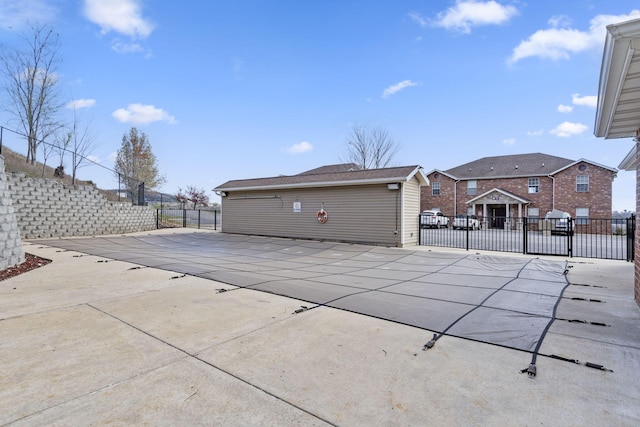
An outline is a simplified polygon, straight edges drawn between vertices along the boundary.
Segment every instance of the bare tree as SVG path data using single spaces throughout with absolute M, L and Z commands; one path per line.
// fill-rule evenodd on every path
M 67 130 L 67 131 L 59 133 L 56 137 L 54 148 L 57 152 L 59 157 L 59 164 L 55 171 L 55 176 L 64 177 L 64 158 L 71 142 L 72 136 L 71 132 Z
M 22 45 L 18 48 L 10 48 L 3 45 L 0 57 L 0 70 L 5 77 L 4 86 L 10 101 L 9 111 L 19 123 L 27 137 L 28 147 L 26 161 L 35 164 L 37 149 L 42 142 L 57 131 L 61 126 L 57 116 L 63 105 L 60 101 L 56 69 L 59 62 L 58 56 L 59 46 L 59 35 L 49 28 L 42 26 L 33 26 L 30 33 L 22 35 Z
M 77 116 L 76 109 L 74 106 L 73 111 L 73 120 L 71 128 L 69 132 L 72 161 L 72 184 L 75 184 L 77 176 L 77 170 L 86 164 L 88 160 L 88 156 L 95 147 L 95 139 L 91 132 L 91 122 L 85 122 L 85 124 L 81 124 Z
M 208 206 L 209 201 L 209 197 L 205 194 L 205 190 L 201 188 L 197 188 L 194 186 L 187 186 L 185 193 L 180 187 L 176 196 L 177 200 L 184 205 L 188 202 L 193 203 L 193 209 L 196 209 L 197 205 L 199 204 L 205 207 Z
M 348 162 L 357 164 L 363 169 L 372 169 L 383 168 L 389 166 L 400 148 L 397 142 L 391 137 L 386 129 L 382 128 L 370 128 L 360 125 L 354 125 L 349 136 L 348 145 Z

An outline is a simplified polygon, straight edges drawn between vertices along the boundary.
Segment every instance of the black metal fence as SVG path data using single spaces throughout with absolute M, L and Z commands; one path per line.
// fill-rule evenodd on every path
M 550 219 L 493 217 L 485 221 L 478 221 L 476 229 L 471 217 L 454 225 L 454 219 L 447 217 L 446 223 L 435 227 L 428 223 L 429 219 L 420 214 L 419 221 L 420 227 L 419 244 L 424 245 L 477 250 L 512 252 L 527 254 L 552 255 L 634 261 L 634 246 L 636 219 L 634 214 L 628 218 L 558 218 Z
M 157 228 L 175 228 L 179 227 L 201 228 L 208 228 L 216 230 L 221 223 L 222 218 L 220 210 L 192 209 L 166 209 L 157 209 Z

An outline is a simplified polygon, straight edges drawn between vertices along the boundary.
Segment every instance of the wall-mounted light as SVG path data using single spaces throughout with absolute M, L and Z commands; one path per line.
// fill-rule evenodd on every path
M 387 185 L 387 189 L 390 190 L 399 190 L 400 188 L 400 184 L 398 183 L 388 183 Z

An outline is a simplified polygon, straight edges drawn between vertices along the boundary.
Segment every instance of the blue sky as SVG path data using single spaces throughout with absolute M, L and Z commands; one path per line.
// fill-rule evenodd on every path
M 56 0 L 0 0 L 0 43 L 14 43 L 31 23 L 47 24 L 60 34 L 62 62 L 58 68 L 62 95 L 84 122 L 90 122 L 96 146 L 91 159 L 110 169 L 124 133 L 134 126 L 147 134 L 167 182 L 160 190 L 172 194 L 189 185 L 203 188 L 216 200 L 210 189 L 228 180 L 293 174 L 346 159 L 348 134 L 354 125 L 385 128 L 401 147 L 395 158 L 395 165 L 421 165 L 425 170 L 446 169 L 486 156 L 540 152 L 576 160 L 583 158 L 615 168 L 633 146 L 632 140 L 604 140 L 593 137 L 596 100 L 606 25 L 640 17 L 638 1 L 615 0 L 511 1 L 354 1 L 266 1 Z M 635 210 L 635 173 L 620 171 L 614 183 L 613 208 Z M 105 168 L 89 166 L 79 170 L 80 178 L 91 177 L 101 188 L 117 188 L 117 181 Z M 0 125 L 14 129 L 5 110 L 1 112 Z M 21 150 L 21 143 L 6 138 L 5 145 Z M 73 109 L 65 109 L 65 118 L 71 121 Z

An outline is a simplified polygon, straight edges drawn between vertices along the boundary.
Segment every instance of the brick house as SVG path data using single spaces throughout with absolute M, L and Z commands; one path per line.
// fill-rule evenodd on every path
M 486 227 L 502 228 L 506 222 L 515 226 L 522 217 L 533 219 L 544 218 L 545 214 L 554 209 L 567 212 L 574 218 L 610 218 L 612 213 L 612 183 L 618 170 L 583 159 L 577 161 L 540 153 L 526 154 L 486 157 L 446 170 L 433 170 L 427 176 L 431 183 L 431 187 L 423 187 L 421 193 L 421 210 L 438 209 L 446 215 L 469 214 L 477 215 Z

